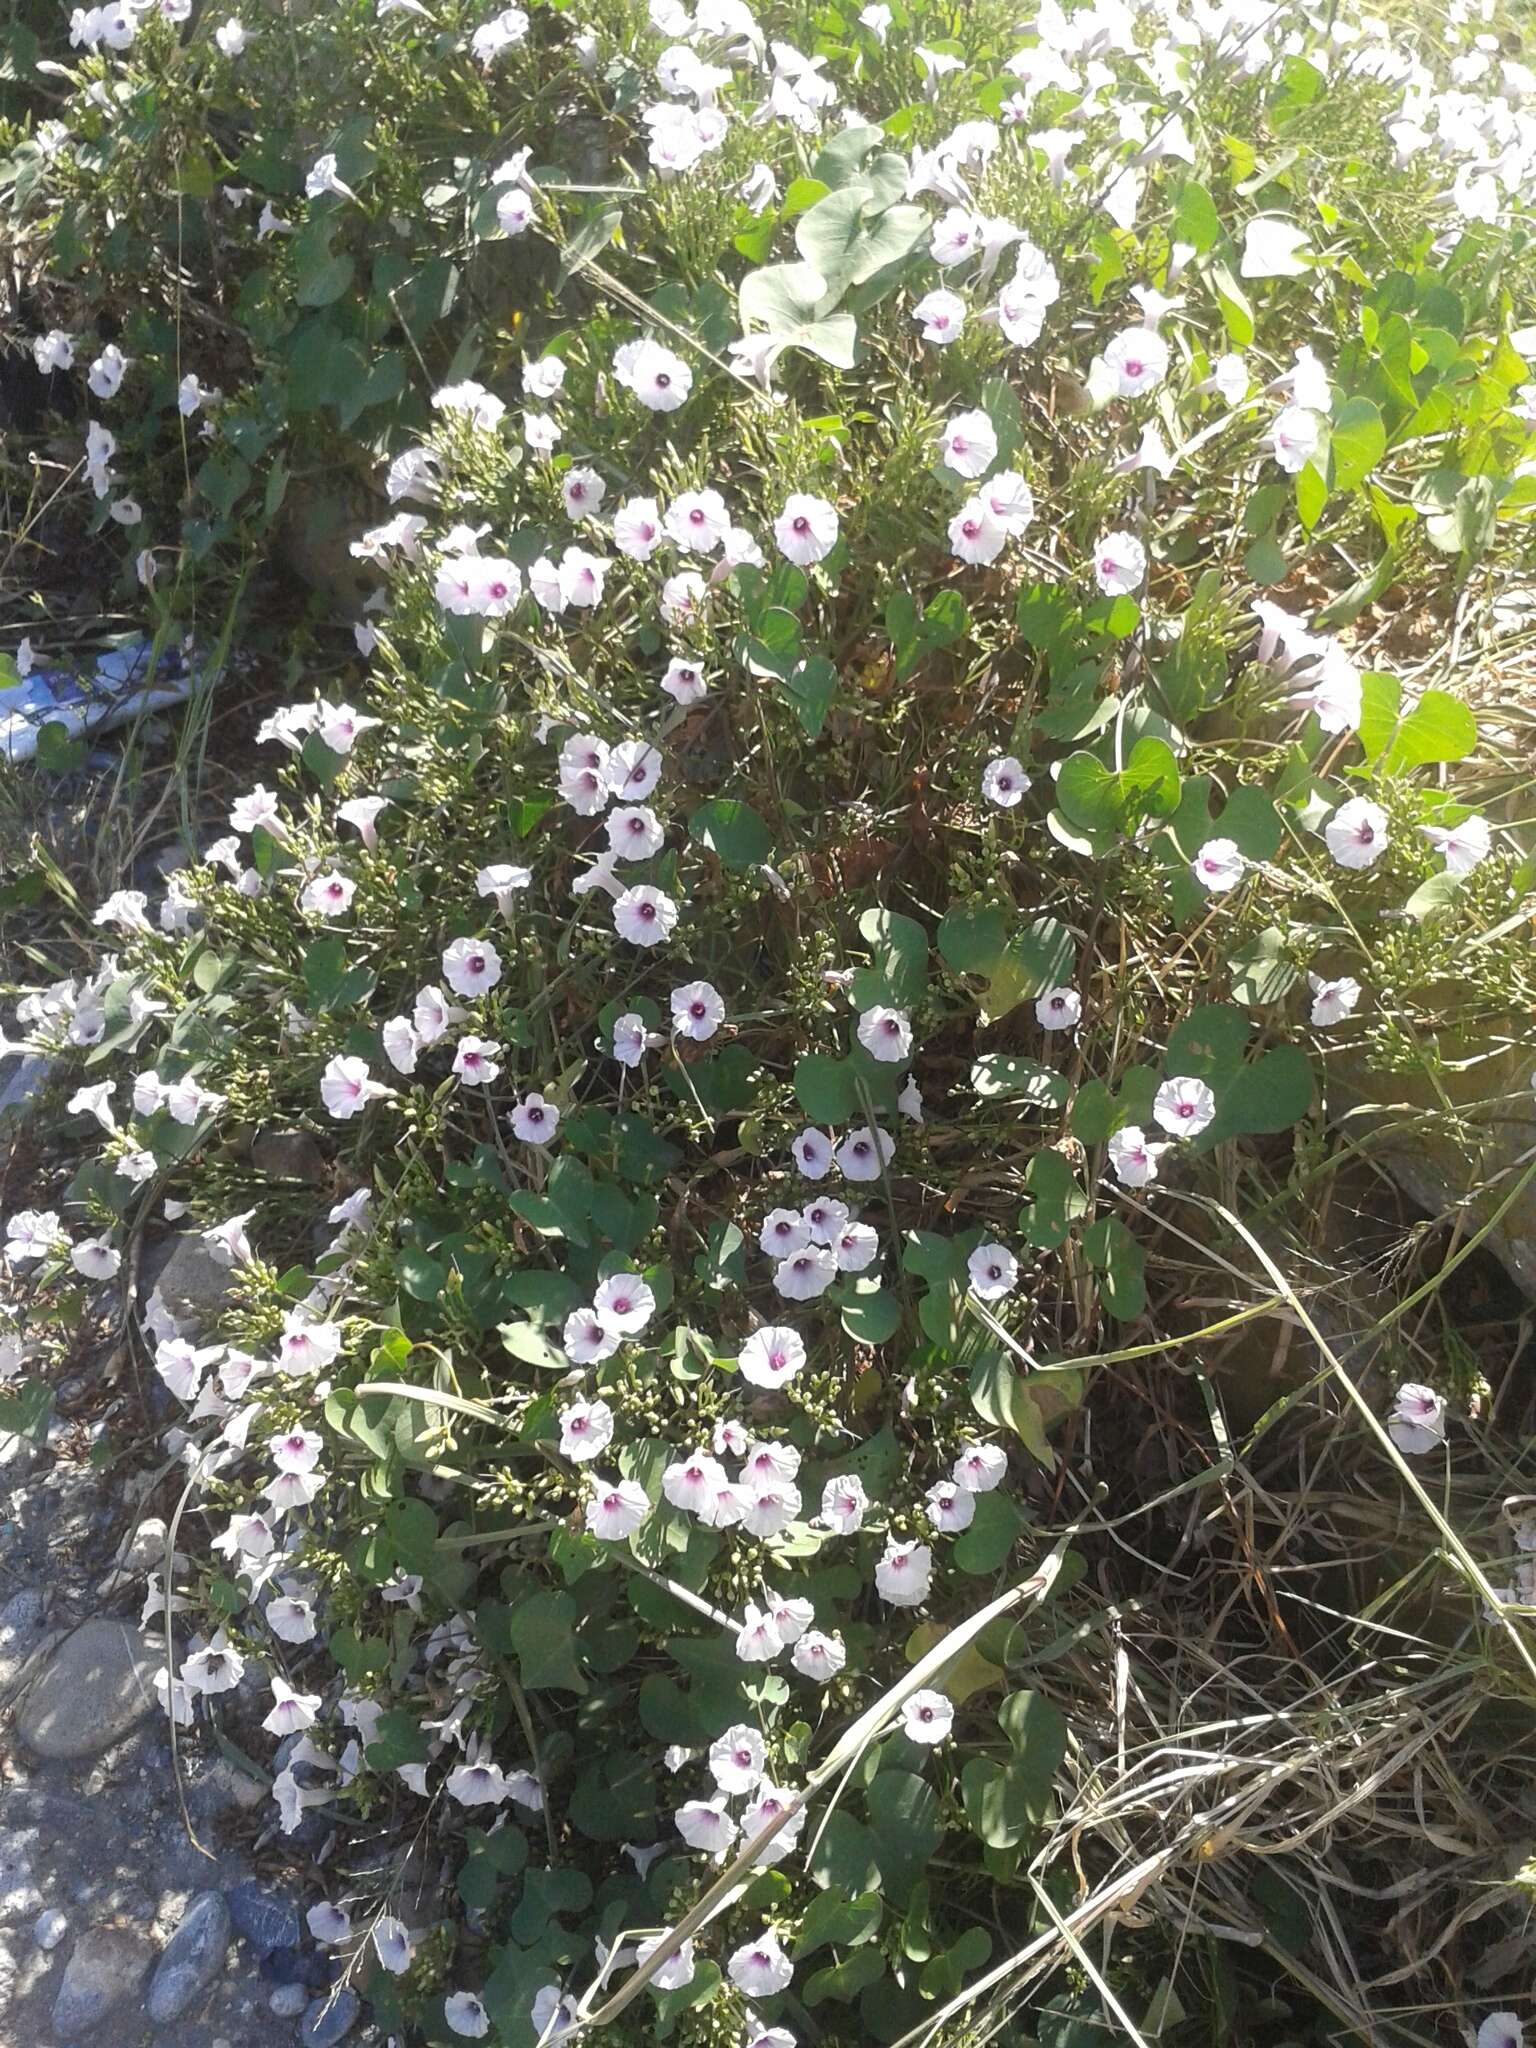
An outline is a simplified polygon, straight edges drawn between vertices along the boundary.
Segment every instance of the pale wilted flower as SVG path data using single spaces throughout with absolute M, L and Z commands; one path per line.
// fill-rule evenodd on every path
M 1418 1383 L 1406 1383 L 1398 1388 L 1393 1409 L 1387 1425 L 1392 1440 L 1399 1450 L 1408 1455 L 1419 1455 L 1437 1448 L 1446 1441 L 1446 1402 L 1434 1389 Z
M 1261 215 L 1250 219 L 1245 226 L 1240 276 L 1245 279 L 1304 276 L 1309 269 L 1311 252 L 1306 231 L 1288 220 L 1274 216 Z
M 1458 876 L 1467 875 L 1487 857 L 1491 849 L 1491 832 L 1487 819 L 1479 815 L 1472 815 L 1453 825 L 1428 824 L 1418 828 L 1444 858 L 1447 873 Z
M 1353 1013 L 1360 1000 L 1362 992 L 1359 982 L 1348 976 L 1330 980 L 1309 973 L 1308 980 L 1312 995 L 1310 1019 L 1314 1026 L 1325 1028 L 1342 1021 Z

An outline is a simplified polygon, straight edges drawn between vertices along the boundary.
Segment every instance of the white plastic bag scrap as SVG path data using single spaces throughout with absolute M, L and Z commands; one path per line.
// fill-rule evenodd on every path
M 37 667 L 13 684 L 0 684 L 0 758 L 21 765 L 35 756 L 42 727 L 52 722 L 62 725 L 68 738 L 111 730 L 139 716 L 184 704 L 198 678 L 179 649 L 165 648 L 155 660 L 152 642 L 140 636 L 97 656 L 92 668 L 83 672 Z

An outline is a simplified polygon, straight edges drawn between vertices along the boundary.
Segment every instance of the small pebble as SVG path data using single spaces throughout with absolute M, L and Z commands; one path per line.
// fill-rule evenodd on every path
M 269 2010 L 276 2016 L 282 2018 L 296 2018 L 303 2012 L 309 2002 L 309 1992 L 305 1985 L 298 1983 L 281 1985 L 272 1993 L 268 2001 Z
M 45 1909 L 39 1916 L 33 1926 L 33 1939 L 37 1946 L 46 1951 L 51 1951 L 58 1946 L 67 1932 L 69 1924 L 68 1917 L 59 1907 Z

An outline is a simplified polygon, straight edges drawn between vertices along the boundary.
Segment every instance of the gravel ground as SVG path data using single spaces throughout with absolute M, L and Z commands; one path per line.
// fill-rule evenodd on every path
M 317 1868 L 331 1847 L 319 1817 L 295 1838 L 282 1838 L 263 1781 L 253 1778 L 208 1735 L 183 1730 L 176 1767 L 153 1687 L 160 1643 L 140 1631 L 146 1570 L 159 1562 L 165 1527 L 146 1506 L 152 1477 L 125 1458 L 99 1469 L 90 1460 L 93 1443 L 106 1440 L 100 1389 L 81 1373 L 56 1389 L 56 1412 L 43 1445 L 0 1433 L 0 2048 L 272 2048 L 289 2040 L 320 2048 L 377 2039 L 303 1926 L 302 1909 L 320 1895 Z M 15 1069 L 0 1073 L 13 1112 L 30 1092 Z M 118 1400 L 110 1441 L 123 1442 L 132 1399 Z M 232 1695 L 227 1725 L 240 1726 L 243 1705 Z

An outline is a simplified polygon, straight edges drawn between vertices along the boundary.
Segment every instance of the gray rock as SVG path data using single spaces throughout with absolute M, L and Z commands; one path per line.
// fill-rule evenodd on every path
M 1453 1219 L 1463 1236 L 1488 1223 L 1510 1194 L 1515 1171 L 1536 1142 L 1536 1104 L 1532 1101 L 1528 1055 L 1522 1048 L 1522 1017 L 1514 1015 L 1481 1023 L 1473 1033 L 1439 1038 L 1435 1072 L 1375 1070 L 1364 1051 L 1341 1052 L 1329 1065 L 1342 1097 L 1360 1118 L 1353 1126 L 1369 1136 L 1368 1156 L 1378 1157 L 1413 1202 L 1437 1222 Z M 1522 1293 L 1536 1301 L 1536 1184 L 1519 1191 L 1485 1240 Z M 1407 1103 L 1422 1113 L 1405 1118 L 1400 1105 Z
M 196 1811 L 211 1818 L 229 1810 L 251 1811 L 260 1806 L 270 1795 L 270 1785 L 226 1758 L 220 1756 L 188 1785 L 189 1801 Z
M 126 1534 L 119 1548 L 113 1567 L 97 1585 L 98 1596 L 105 1597 L 134 1581 L 142 1580 L 151 1572 L 158 1574 L 163 1568 L 167 1526 L 161 1517 L 149 1516 Z
M 17 1485 L 32 1474 L 45 1455 L 30 1438 L 0 1430 L 0 1474 L 4 1475 L 7 1485 Z
M 48 1839 L 57 1840 L 63 1832 L 76 1829 L 92 1818 L 90 1805 L 82 1799 L 45 1789 L 28 1790 L 20 1802 L 27 1819 L 45 1831 Z
M 253 1881 L 246 1881 L 229 1889 L 224 1896 L 234 1928 L 262 1954 L 281 1948 L 296 1948 L 300 1943 L 301 1929 L 298 1911 L 288 1900 L 265 1890 Z
M 0 1694 L 8 1694 L 25 1667 L 39 1640 L 43 1608 L 42 1595 L 21 1594 L 0 1612 Z M 17 1619 L 9 1622 L 6 1617 L 14 1609 Z M 24 1601 L 36 1604 L 23 1606 Z
M 5 1941 L 0 1940 L 0 2015 L 4 2014 L 12 1999 L 18 1975 L 18 1964 L 14 1953 Z
M 38 1844 L 37 1830 L 0 1831 L 0 1924 L 9 1924 L 35 1915 L 43 1904 L 42 1895 L 33 1881 L 32 1853 Z
M 152 1682 L 158 1660 L 142 1634 L 122 1621 L 98 1618 L 82 1624 L 59 1642 L 27 1690 L 17 1714 L 16 1725 L 22 1740 L 41 1758 L 76 1759 L 97 1756 L 123 1738 L 157 1704 Z
M 207 1890 L 193 1900 L 157 1963 L 145 2002 L 147 2015 L 157 2025 L 166 2025 L 184 2016 L 207 1990 L 223 1966 L 231 1934 L 231 1916 L 222 1893 Z
M 153 1950 L 144 1935 L 114 1927 L 95 1927 L 77 1939 L 53 2005 L 52 2024 L 56 2039 L 64 2043 L 95 2028 L 113 2009 L 135 1995 L 152 1958 Z
M 167 1528 L 165 1521 L 157 1516 L 147 1516 L 124 1539 L 117 1557 L 118 1567 L 134 1573 L 141 1573 L 162 1565 Z
M 33 1632 L 42 1623 L 46 1605 L 43 1593 L 36 1588 L 27 1588 L 16 1594 L 0 1608 L 0 1635 L 7 1631 L 14 1631 L 18 1637 Z
M 39 1915 L 32 1929 L 33 1942 L 43 1951 L 52 1951 L 60 1944 L 68 1930 L 68 1917 L 58 1906 L 47 1909 Z
M 156 1282 L 158 1294 L 177 1323 L 207 1333 L 220 1319 L 234 1290 L 234 1275 L 229 1264 L 218 1257 L 197 1233 L 185 1233 L 177 1237 Z
M 305 1132 L 267 1130 L 258 1134 L 251 1147 L 251 1163 L 263 1177 L 300 1181 L 318 1186 L 328 1178 L 329 1169 L 316 1141 Z
M 268 2006 L 273 2015 L 282 2018 L 296 2018 L 304 2011 L 309 2001 L 309 1990 L 301 1983 L 281 1985 L 273 1991 L 268 2001 Z
M 356 1995 L 343 1988 L 314 2000 L 306 2010 L 299 2031 L 299 2038 L 306 2048 L 332 2048 L 344 2038 L 358 2018 L 359 2006 Z
M 36 1885 L 26 1880 L 21 1880 L 8 1887 L 0 1896 L 0 1924 L 10 1924 L 22 1921 L 37 1913 L 43 1907 L 43 1895 Z
M 0 1083 L 0 1118 L 20 1116 L 34 1103 L 46 1085 L 53 1067 L 53 1061 L 44 1055 L 26 1054 L 21 1056 Z

